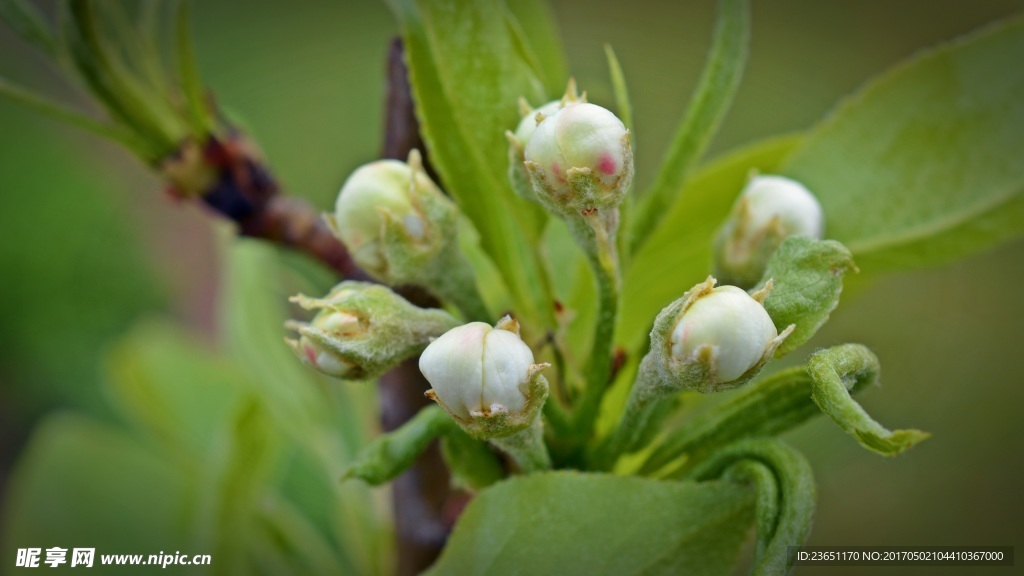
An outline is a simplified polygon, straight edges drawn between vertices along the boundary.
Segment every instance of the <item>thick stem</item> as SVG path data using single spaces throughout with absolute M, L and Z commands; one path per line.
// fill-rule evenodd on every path
M 521 473 L 527 474 L 551 469 L 551 460 L 544 441 L 542 418 L 536 417 L 529 427 L 509 436 L 490 439 L 491 444 L 509 455 Z
M 454 508 L 451 504 L 457 496 L 450 490 L 449 473 L 436 442 L 391 486 L 397 536 L 398 576 L 411 576 L 422 572 L 431 565 L 440 553 L 455 518 L 446 518 L 446 511 Z M 397 38 L 389 46 L 387 69 L 387 91 L 384 144 L 381 157 L 405 160 L 413 148 L 421 151 L 424 168 L 435 182 L 440 182 L 430 165 L 427 152 L 420 135 L 408 74 L 403 57 L 404 50 L 402 40 Z M 429 386 L 418 369 L 417 358 L 412 358 L 380 380 L 382 419 L 386 429 L 389 424 L 397 426 L 409 419 L 430 401 L 422 395 Z

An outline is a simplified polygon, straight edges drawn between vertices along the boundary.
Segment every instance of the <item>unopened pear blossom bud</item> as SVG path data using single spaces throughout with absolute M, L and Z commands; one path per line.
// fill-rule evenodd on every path
M 524 163 L 525 159 L 525 149 L 537 127 L 545 118 L 554 114 L 565 105 L 564 100 L 560 99 L 547 103 L 536 109 L 531 108 L 524 100 L 520 100 L 522 119 L 514 132 L 505 132 L 509 142 L 509 178 L 514 191 L 521 197 L 531 200 L 537 200 Z
M 824 218 L 821 206 L 812 193 L 799 182 L 780 176 L 753 176 L 734 205 L 729 218 L 719 232 L 716 242 L 716 264 L 719 275 L 726 281 L 744 287 L 752 287 L 760 281 L 769 259 L 787 237 L 797 235 L 820 239 L 823 235 Z
M 453 328 L 432 342 L 421 355 L 419 362 L 420 370 L 432 387 L 427 395 L 439 404 L 472 436 L 483 439 L 505 437 L 525 429 L 533 422 L 547 397 L 548 384 L 540 372 L 548 364 L 535 364 L 532 350 L 520 339 L 518 323 L 506 316 L 494 327 L 481 322 L 474 322 Z
M 457 208 L 440 190 L 423 169 L 419 153 L 413 150 L 408 163 L 395 160 L 381 160 L 364 165 L 352 173 L 341 188 L 330 223 L 336 235 L 348 249 L 357 264 L 377 279 L 390 284 L 415 283 L 418 269 L 427 265 L 454 240 Z
M 771 290 L 771 282 L 753 296 L 734 286 L 714 287 L 715 279 L 710 278 L 696 286 L 660 313 L 651 334 L 651 359 L 659 373 L 659 380 L 667 387 L 692 389 L 705 393 L 736 387 L 748 381 L 769 361 L 780 344 L 794 329 L 790 325 L 780 335 L 762 303 Z
M 443 310 L 418 308 L 384 286 L 364 282 L 346 281 L 337 285 L 325 298 L 312 298 L 300 295 L 290 299 L 308 310 L 316 310 L 317 314 L 309 323 L 290 322 L 286 325 L 299 334 L 299 339 L 286 340 L 299 358 L 318 370 L 333 377 L 356 380 L 376 377 L 399 362 L 422 351 L 432 339 L 459 323 L 455 318 Z
M 525 146 L 524 161 L 536 196 L 548 209 L 564 215 L 570 215 L 617 207 L 630 187 L 633 176 L 633 160 L 629 132 L 621 121 L 610 111 L 594 104 L 579 102 L 566 105 L 553 114 L 544 118 L 536 127 Z

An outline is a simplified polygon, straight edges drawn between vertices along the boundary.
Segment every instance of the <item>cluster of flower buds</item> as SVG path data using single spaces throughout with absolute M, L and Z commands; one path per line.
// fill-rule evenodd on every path
M 458 210 L 454 203 L 445 196 L 424 170 L 419 152 L 413 149 L 407 161 L 381 160 L 364 165 L 353 172 L 343 185 L 338 196 L 333 216 L 328 216 L 328 221 L 337 236 L 347 248 L 357 264 L 376 279 L 389 284 L 421 283 L 423 271 L 437 265 L 437 260 L 456 243 L 455 226 Z
M 718 275 L 725 281 L 743 287 L 751 287 L 759 283 L 766 268 L 769 259 L 787 237 L 797 235 L 820 239 L 823 235 L 823 213 L 820 205 L 812 193 L 799 182 L 780 176 L 754 176 L 748 183 L 732 208 L 730 216 L 719 232 L 716 241 L 716 266 Z
M 715 287 L 716 280 L 710 277 L 663 310 L 656 319 L 651 335 L 651 352 L 645 360 L 654 371 L 658 385 L 674 390 L 690 389 L 708 393 L 740 386 L 748 381 L 772 358 L 776 349 L 795 327 L 791 325 L 779 333 L 763 305 L 771 290 L 771 281 L 761 290 L 752 295 L 734 286 Z
M 286 325 L 299 334 L 299 339 L 286 340 L 301 360 L 320 371 L 334 377 L 353 380 L 374 378 L 401 361 L 422 351 L 431 340 L 459 323 L 455 318 L 443 310 L 418 308 L 384 286 L 365 282 L 346 281 L 339 284 L 324 298 L 312 298 L 300 295 L 290 299 L 309 311 L 316 309 L 317 313 L 310 323 L 290 322 Z
M 481 322 L 474 322 L 453 328 L 432 342 L 420 356 L 419 368 L 433 388 L 426 393 L 472 436 L 483 439 L 506 437 L 528 428 L 537 417 L 548 395 L 548 382 L 540 372 L 549 364 L 535 364 L 533 353 L 520 337 L 518 323 L 506 315 L 493 327 Z
M 631 186 L 634 170 L 629 131 L 613 113 L 576 95 L 575 85 L 571 80 L 566 94 L 561 100 L 552 102 L 527 113 L 514 134 L 510 135 L 510 179 L 521 195 L 528 195 L 523 185 L 524 177 L 520 167 L 524 168 L 536 198 L 549 210 L 562 215 L 572 216 L 597 210 L 616 208 Z

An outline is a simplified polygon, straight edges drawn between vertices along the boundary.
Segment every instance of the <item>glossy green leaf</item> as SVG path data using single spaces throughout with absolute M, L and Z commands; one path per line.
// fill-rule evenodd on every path
M 1024 70 L 1020 56 L 1024 51 L 1024 18 L 1016 18 L 921 54 L 881 76 L 839 106 L 803 143 L 784 165 L 783 173 L 805 183 L 819 198 L 826 213 L 826 236 L 844 242 L 865 272 L 938 263 L 974 253 L 1024 233 L 1024 108 Z
M 771 173 L 799 141 L 800 136 L 790 135 L 769 140 L 739 149 L 712 162 L 697 173 L 686 186 L 682 194 L 666 215 L 662 225 L 635 256 L 625 277 L 617 340 L 632 349 L 643 344 L 654 318 L 661 309 L 708 275 L 712 268 L 712 243 L 715 232 L 728 215 L 734 199 L 741 191 L 752 169 Z
M 464 511 L 438 563 L 427 573 L 433 575 L 570 574 L 604 575 L 662 574 L 717 575 L 729 573 L 751 521 L 752 492 L 731 483 L 662 482 L 639 478 L 562 472 L 531 475 L 502 482 L 480 493 Z
M 809 535 L 815 510 L 816 490 L 812 470 L 805 457 L 794 449 L 775 439 L 754 439 L 732 445 L 719 452 L 693 473 L 692 478 L 706 480 L 720 477 L 754 483 L 757 490 L 756 523 L 758 543 L 752 572 L 753 576 L 776 576 L 788 573 L 788 546 L 802 546 Z
M 677 195 L 682 192 L 692 169 L 700 160 L 729 109 L 747 61 L 750 32 L 750 0 L 720 0 L 713 41 L 703 72 L 681 123 L 677 130 L 653 187 L 643 196 L 635 214 L 632 243 L 633 252 L 638 250 L 663 220 Z
M 418 2 L 414 0 L 391 0 L 391 4 L 401 24 L 421 131 L 429 148 L 431 162 L 440 174 L 444 188 L 452 195 L 480 233 L 482 245 L 506 280 L 521 316 L 551 325 L 546 281 L 533 253 L 547 216 L 539 206 L 516 197 L 507 178 L 508 161 L 505 131 L 514 128 L 519 120 L 517 101 L 522 96 L 536 105 L 549 99 L 537 72 L 536 52 L 528 47 L 526 32 L 518 33 L 508 20 L 509 12 L 502 0 Z
M 783 342 L 776 352 L 776 356 L 782 356 L 794 350 L 810 339 L 827 320 L 838 304 L 843 287 L 843 276 L 847 271 L 856 269 L 849 251 L 840 243 L 829 240 L 819 241 L 804 237 L 790 237 L 784 241 L 769 261 L 760 289 L 768 279 L 772 279 L 772 290 L 763 304 L 780 332 L 790 325 L 795 325 L 795 329 Z

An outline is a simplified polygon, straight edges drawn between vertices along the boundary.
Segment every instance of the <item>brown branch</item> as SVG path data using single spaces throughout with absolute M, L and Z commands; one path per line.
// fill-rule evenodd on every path
M 398 575 L 403 576 L 418 574 L 430 566 L 440 553 L 454 520 L 447 512 L 460 497 L 449 489 L 449 474 L 436 442 L 416 460 L 412 467 L 393 483 L 392 493 L 398 542 Z M 387 75 L 388 85 L 384 144 L 381 156 L 386 158 L 405 159 L 413 148 L 421 150 L 427 171 L 437 181 L 431 169 L 421 137 L 403 56 L 403 46 L 400 39 L 394 39 L 389 47 Z M 429 386 L 418 369 L 417 360 L 412 358 L 381 378 L 379 391 L 382 410 L 382 424 L 386 430 L 391 430 L 405 422 L 429 402 L 423 393 Z
M 161 169 L 182 196 L 198 190 L 204 203 L 216 213 L 237 223 L 241 235 L 262 239 L 301 251 L 332 268 L 347 279 L 370 280 L 335 237 L 316 209 L 303 199 L 284 195 L 254 145 L 241 134 L 234 132 L 220 139 L 212 138 L 202 146 L 186 142 L 178 155 L 165 161 Z M 465 503 L 466 496 L 449 490 L 449 473 L 435 442 L 393 485 L 393 502 L 398 543 L 398 572 L 400 576 L 419 574 L 432 564 L 442 549 L 457 513 Z M 437 180 L 428 160 L 417 122 L 400 39 L 396 39 L 388 49 L 388 85 L 383 158 L 405 159 L 414 147 L 422 152 L 426 170 Z M 382 428 L 387 432 L 399 427 L 430 402 L 422 395 L 429 386 L 417 368 L 417 359 L 410 359 L 384 375 L 379 384 Z M 427 307 L 439 306 L 439 302 L 420 287 L 402 286 L 395 289 L 414 304 Z

